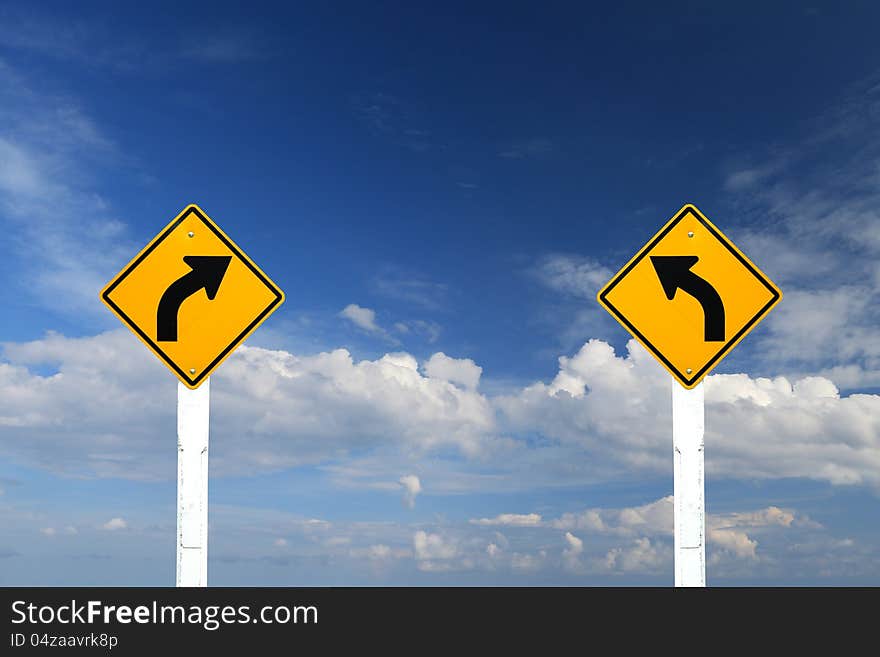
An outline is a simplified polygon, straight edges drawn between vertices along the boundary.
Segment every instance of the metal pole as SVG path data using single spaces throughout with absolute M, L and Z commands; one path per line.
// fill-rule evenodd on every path
M 206 378 L 199 388 L 192 390 L 178 382 L 178 477 L 177 500 L 177 552 L 176 585 L 180 587 L 207 587 L 208 489 L 208 453 L 210 381 Z
M 689 391 L 672 379 L 674 474 L 674 581 L 676 587 L 704 587 L 706 583 L 705 551 L 704 459 L 704 390 L 702 382 Z

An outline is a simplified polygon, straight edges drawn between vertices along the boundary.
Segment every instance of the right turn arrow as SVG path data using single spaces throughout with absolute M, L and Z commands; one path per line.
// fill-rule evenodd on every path
M 668 300 L 673 300 L 679 288 L 696 299 L 701 304 L 704 314 L 704 339 L 708 342 L 725 341 L 725 313 L 723 303 L 719 294 L 711 284 L 691 271 L 691 267 L 699 260 L 698 256 L 649 256 Z
M 192 270 L 172 283 L 163 294 L 157 307 L 157 341 L 175 342 L 178 338 L 178 311 L 184 300 L 204 288 L 208 299 L 214 300 L 232 257 L 230 256 L 191 256 L 183 256 L 183 260 Z

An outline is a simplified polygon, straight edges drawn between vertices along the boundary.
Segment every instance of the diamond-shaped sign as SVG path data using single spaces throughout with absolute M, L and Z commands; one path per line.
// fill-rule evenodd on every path
M 196 388 L 284 301 L 284 294 L 197 205 L 189 205 L 144 248 L 101 292 L 101 299 L 188 388 Z
M 782 297 L 781 291 L 716 227 L 692 205 L 686 205 L 598 292 L 598 301 L 686 388 L 692 388 L 733 349 L 736 344 L 761 321 Z

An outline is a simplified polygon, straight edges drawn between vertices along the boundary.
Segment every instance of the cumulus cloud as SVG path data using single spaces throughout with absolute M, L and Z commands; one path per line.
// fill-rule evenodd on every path
M 452 358 L 441 352 L 432 355 L 430 359 L 424 363 L 424 371 L 429 377 L 458 384 L 469 390 L 475 390 L 478 386 L 483 368 L 475 364 L 473 360 Z
M 562 514 L 538 524 L 517 526 L 509 538 L 498 531 L 498 526 L 445 519 L 428 522 L 391 522 L 360 517 L 355 521 L 330 522 L 276 510 L 218 504 L 212 507 L 213 549 L 219 569 L 238 562 L 263 563 L 276 584 L 301 582 L 304 576 L 316 584 L 334 581 L 340 572 L 348 572 L 359 583 L 393 582 L 404 576 L 416 582 L 478 583 L 487 575 L 505 582 L 560 582 L 559 578 L 586 583 L 610 576 L 637 577 L 643 582 L 672 576 L 671 513 L 666 523 L 655 510 L 671 506 L 671 498 L 665 497 L 629 507 L 594 507 L 587 510 L 603 519 L 600 525 L 581 524 L 579 529 L 566 529 L 571 518 Z M 794 508 L 771 506 L 756 508 L 741 507 L 707 517 L 708 554 L 712 581 L 740 581 L 744 578 L 783 577 L 792 583 L 803 577 L 870 574 L 877 563 L 877 548 L 823 528 Z M 138 559 L 167 550 L 168 536 L 174 536 L 174 521 L 157 526 L 138 515 L 125 518 L 126 531 L 108 531 L 91 520 L 87 511 L 20 512 L 0 504 L 0 525 L 13 528 L 6 540 L 21 553 L 38 548 L 45 554 L 70 554 L 70 549 L 86 549 L 82 554 L 98 554 L 89 544 L 100 545 L 101 558 L 125 561 L 134 549 Z M 62 527 L 64 522 L 76 523 L 85 529 L 75 542 L 60 541 L 63 530 L 56 530 L 52 541 L 44 539 L 39 530 Z M 106 523 L 121 529 L 120 517 Z M 587 517 L 583 510 L 570 517 Z
M 730 553 L 740 558 L 757 559 L 759 542 L 754 536 L 755 532 L 761 533 L 764 529 L 773 527 L 822 529 L 821 525 L 803 514 L 799 514 L 790 509 L 783 509 L 773 505 L 766 508 L 754 511 L 710 515 L 707 519 L 707 540 L 719 549 Z
M 470 519 L 471 524 L 490 526 L 537 526 L 541 524 L 541 515 L 533 513 L 527 514 L 517 514 L 505 513 L 492 518 Z
M 584 550 L 584 545 L 581 539 L 569 532 L 565 532 L 564 536 L 565 542 L 567 547 L 563 550 L 562 557 L 564 567 L 568 570 L 572 571 L 576 571 L 580 570 L 582 566 L 580 556 Z
M 516 522 L 530 515 L 507 514 L 493 519 L 470 520 L 471 525 L 488 526 L 503 524 L 526 527 L 542 536 L 551 531 L 560 531 L 564 546 L 559 555 L 559 562 L 564 570 L 575 575 L 606 574 L 663 574 L 670 566 L 672 557 L 673 497 L 667 496 L 642 505 L 619 508 L 591 508 L 578 512 L 565 513 L 557 518 L 540 521 L 537 515 L 532 522 Z M 729 569 L 734 562 L 742 568 L 745 563 L 773 560 L 771 555 L 779 550 L 778 544 L 760 553 L 758 536 L 767 536 L 777 543 L 776 535 L 783 532 L 805 535 L 823 531 L 822 526 L 803 514 L 791 509 L 769 506 L 762 509 L 707 515 L 707 538 L 709 552 L 715 564 L 722 564 Z M 503 555 L 494 542 L 487 552 L 496 563 Z M 593 537 L 591 550 L 587 551 L 583 534 Z
M 339 316 L 351 322 L 360 328 L 371 333 L 384 333 L 383 329 L 376 324 L 376 314 L 374 310 L 354 304 L 348 304 L 339 314 Z
M 415 475 L 405 475 L 401 477 L 399 481 L 404 490 L 403 501 L 406 506 L 411 509 L 415 507 L 416 496 L 422 491 L 422 487 L 419 477 Z
M 567 530 L 573 529 L 624 536 L 631 536 L 641 533 L 671 535 L 673 518 L 673 497 L 670 495 L 645 505 L 618 509 L 588 509 L 579 513 L 566 513 L 548 523 L 550 527 Z
M 457 555 L 457 547 L 439 534 L 431 534 L 421 530 L 416 532 L 413 537 L 413 542 L 416 559 L 421 560 L 444 560 L 451 559 Z
M 440 572 L 452 570 L 470 564 L 454 560 L 460 554 L 457 542 L 452 538 L 436 533 L 429 533 L 420 529 L 413 534 L 413 548 L 418 570 L 429 572 Z
M 378 359 L 355 362 L 350 353 L 342 349 L 301 358 L 284 352 L 242 347 L 214 377 L 212 389 L 212 468 L 215 472 L 244 474 L 325 461 L 350 451 L 392 446 L 404 455 L 449 448 L 472 457 L 491 449 L 495 438 L 493 413 L 486 397 L 419 373 L 416 359 L 407 354 L 389 354 Z M 89 475 L 147 479 L 166 478 L 173 473 L 173 452 L 155 449 L 156 434 L 175 435 L 175 386 L 163 367 L 128 333 L 120 330 L 89 338 L 72 339 L 54 334 L 33 342 L 4 345 L 5 362 L 0 361 L 0 449 L 52 470 Z M 53 374 L 37 374 L 29 368 L 56 368 Z
M 671 551 L 668 545 L 662 546 L 652 542 L 649 538 L 644 537 L 633 540 L 629 546 L 614 548 L 607 553 L 604 560 L 604 566 L 608 571 L 625 573 L 629 574 L 636 573 L 657 573 L 671 563 Z
M 114 517 L 102 525 L 101 528 L 105 530 L 112 531 L 120 530 L 128 528 L 128 524 L 126 520 L 120 517 Z
M 756 552 L 758 544 L 757 540 L 752 539 L 744 532 L 731 529 L 715 529 L 709 528 L 707 532 L 707 538 L 722 549 L 730 551 L 738 557 L 756 559 Z
M 565 532 L 565 540 L 568 546 L 566 552 L 575 556 L 580 554 L 583 550 L 583 541 L 569 532 Z
M 605 342 L 591 340 L 573 355 L 560 357 L 558 373 L 550 381 L 534 383 L 510 394 L 490 396 L 419 369 L 418 361 L 408 353 L 390 353 L 374 360 L 356 361 L 344 348 L 307 356 L 250 347 L 241 347 L 214 376 L 212 390 L 212 468 L 217 475 L 253 473 L 319 463 L 338 464 L 357 451 L 361 461 L 346 461 L 349 471 L 361 462 L 367 475 L 349 477 L 349 483 L 373 485 L 371 477 L 381 473 L 388 486 L 399 487 L 400 472 L 415 466 L 429 469 L 438 491 L 504 489 L 665 476 L 670 467 L 671 404 L 670 379 L 639 344 L 631 341 L 621 357 Z M 5 344 L 0 362 L 0 451 L 48 469 L 78 475 L 154 479 L 174 477 L 173 453 L 155 449 L 156 434 L 174 435 L 175 388 L 164 368 L 125 331 L 120 330 L 82 339 L 50 334 L 38 341 Z M 820 377 L 766 379 L 739 374 L 706 378 L 706 460 L 709 476 L 752 479 L 800 477 L 841 485 L 880 486 L 880 395 L 841 395 L 830 380 Z M 444 459 L 424 460 L 427 454 L 445 454 Z
M 811 376 L 793 382 L 784 377 L 754 379 L 745 374 L 718 375 L 706 378 L 706 458 L 709 475 L 739 478 L 772 478 L 803 477 L 839 485 L 856 484 L 880 485 L 880 395 L 857 394 L 841 397 L 831 381 Z M 666 472 L 669 466 L 668 444 L 671 430 L 669 378 L 638 343 L 630 340 L 626 357 L 618 357 L 607 343 L 591 339 L 573 358 L 561 357 L 558 375 L 548 384 L 538 382 L 519 393 L 494 400 L 501 413 L 500 427 L 513 432 L 530 431 L 575 445 L 590 453 L 608 477 L 636 470 Z

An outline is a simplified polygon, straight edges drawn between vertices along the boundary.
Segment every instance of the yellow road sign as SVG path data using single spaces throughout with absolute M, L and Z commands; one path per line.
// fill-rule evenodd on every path
M 782 297 L 781 291 L 716 227 L 692 205 L 687 204 L 598 292 L 598 301 L 686 388 L 692 388 L 733 349 L 735 345 L 763 319 Z
M 284 294 L 199 207 L 193 204 L 188 206 L 151 241 L 101 292 L 101 299 L 188 388 L 196 388 L 284 301 Z

